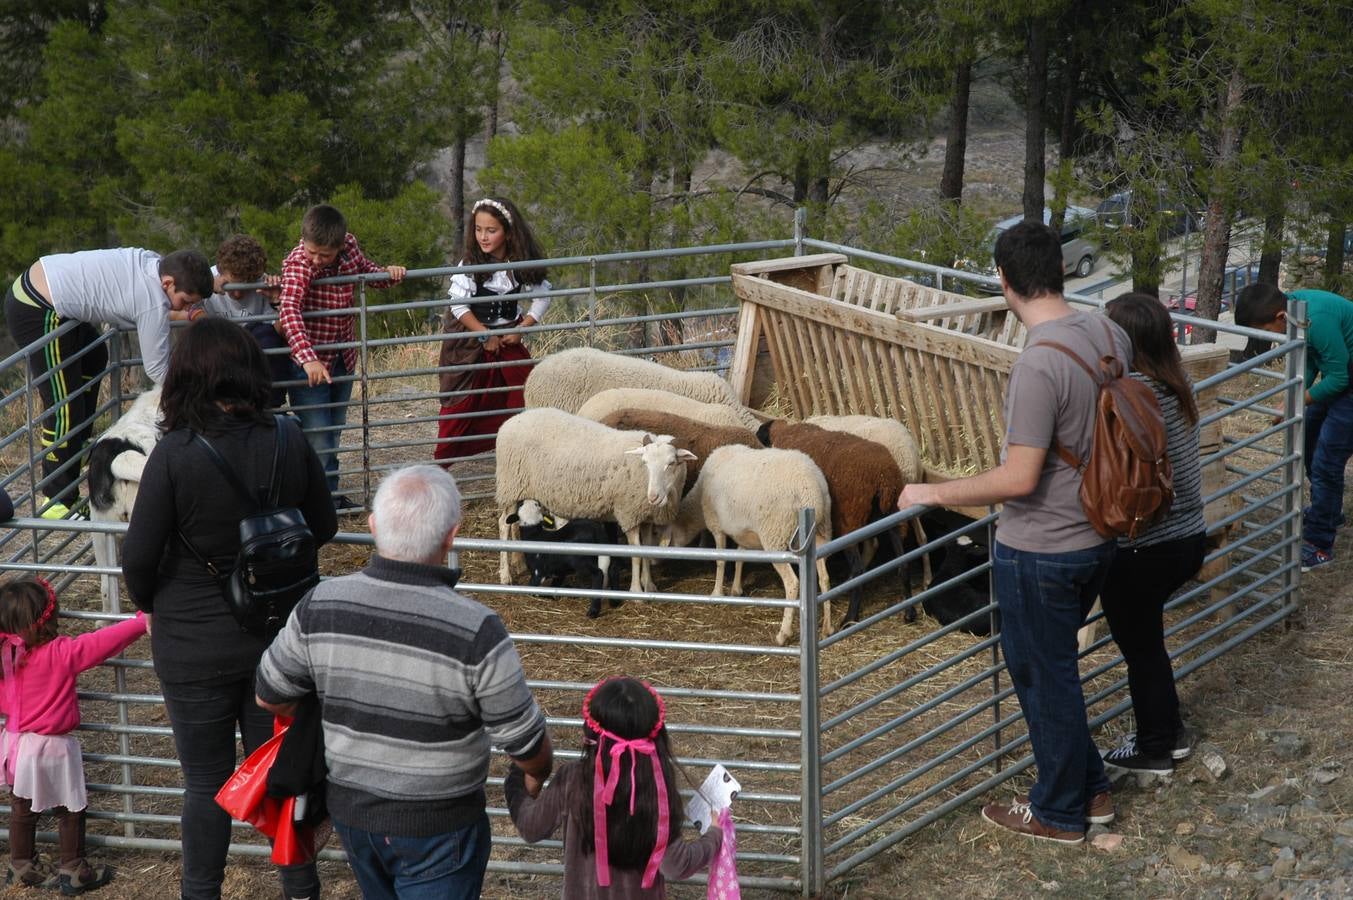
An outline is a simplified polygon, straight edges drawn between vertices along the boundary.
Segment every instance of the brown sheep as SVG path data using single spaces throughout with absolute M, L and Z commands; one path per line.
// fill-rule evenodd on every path
M 896 511 L 897 499 L 906 483 L 892 454 L 882 445 L 845 432 L 831 431 L 806 423 L 773 420 L 758 428 L 757 437 L 766 446 L 798 450 L 809 456 L 823 472 L 831 495 L 832 535 L 840 537 Z M 852 579 L 862 573 L 864 567 L 858 544 L 845 549 Z M 852 591 L 845 623 L 858 622 L 863 591 L 858 587 Z M 895 552 L 902 556 L 902 535 L 897 531 L 889 530 Z M 910 574 L 909 566 L 903 569 L 904 592 L 909 595 Z M 915 621 L 916 611 L 909 607 L 904 617 L 906 621 Z
M 653 410 L 630 408 L 609 413 L 599 420 L 601 424 L 620 430 L 635 430 L 673 436 L 673 445 L 680 450 L 687 450 L 696 455 L 696 460 L 688 462 L 683 497 L 694 486 L 705 460 L 711 451 L 719 447 L 733 444 L 756 448 L 763 446 L 754 433 L 748 429 L 716 426 Z

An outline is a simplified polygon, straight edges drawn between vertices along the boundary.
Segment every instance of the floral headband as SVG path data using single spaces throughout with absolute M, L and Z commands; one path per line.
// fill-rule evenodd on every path
M 593 790 L 593 813 L 596 873 L 599 887 L 610 886 L 610 875 L 606 810 L 612 804 L 619 777 L 619 761 L 624 752 L 629 752 L 631 768 L 630 816 L 634 814 L 636 753 L 650 757 L 658 800 L 656 838 L 653 850 L 647 863 L 641 885 L 645 888 L 652 887 L 667 847 L 670 833 L 668 794 L 657 749 L 653 741 L 665 724 L 665 704 L 661 696 L 646 682 L 640 681 L 656 701 L 658 712 L 657 720 L 647 737 L 634 739 L 623 738 L 604 728 L 591 714 L 591 703 L 597 691 L 612 679 L 606 679 L 592 688 L 583 702 L 583 717 L 586 727 L 596 734 L 597 751 L 595 756 Z M 611 763 L 609 778 L 603 775 L 602 756 L 609 739 Z
M 48 580 L 40 576 L 35 576 L 32 581 L 40 586 L 46 595 L 47 601 L 42 612 L 31 627 L 32 631 L 37 631 L 50 620 L 55 611 L 57 600 L 54 589 Z M 0 632 L 0 640 L 18 636 Z
M 478 200 L 473 204 L 471 212 L 472 216 L 482 208 L 489 207 L 498 212 L 503 218 L 509 227 L 513 224 L 512 216 L 504 204 L 491 198 L 483 198 Z

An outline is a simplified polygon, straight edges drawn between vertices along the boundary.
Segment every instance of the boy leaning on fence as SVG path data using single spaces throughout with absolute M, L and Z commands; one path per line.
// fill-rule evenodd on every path
M 396 265 L 380 267 L 365 257 L 341 212 L 330 205 L 316 205 L 303 217 L 300 242 L 282 262 L 279 320 L 292 354 L 288 380 L 301 383 L 288 389 L 289 403 L 325 466 L 330 492 L 338 490 L 338 447 L 352 391 L 350 376 L 355 373 L 357 353 L 354 347 L 336 348 L 331 345 L 355 342 L 353 313 L 304 318 L 307 313 L 347 310 L 353 306 L 354 283 L 314 284 L 319 279 L 379 272 L 388 273 L 388 280 L 373 282 L 372 287 L 385 287 L 402 281 L 406 268 Z M 340 511 L 354 509 L 356 505 L 341 495 L 335 501 Z
M 44 453 L 42 494 L 50 499 L 41 513 L 46 518 L 66 518 L 78 500 L 79 458 L 92 430 L 101 378 L 108 364 L 107 346 L 99 342 L 99 324 L 136 329 L 144 370 L 157 385 L 164 376 L 169 356 L 171 313 L 181 312 L 213 292 L 209 261 L 198 251 L 180 250 L 164 256 L 139 248 L 117 248 L 43 256 L 18 277 L 5 295 L 5 315 L 11 336 L 23 348 L 52 334 L 69 322 L 77 323 L 74 329 L 47 343 L 28 356 L 29 368 L 42 400 L 41 443 Z
M 1028 727 L 1038 778 L 1027 796 L 982 808 L 984 820 L 1024 836 L 1065 844 L 1082 843 L 1088 823 L 1107 824 L 1116 815 L 1104 764 L 1089 732 L 1078 668 L 1077 632 L 1103 583 L 1117 547 L 1093 528 L 1080 500 L 1081 477 L 1055 446 L 1087 459 L 1095 426 L 1098 386 L 1071 357 L 1048 344 L 1059 343 L 1085 361 L 1112 355 L 1129 367 L 1133 357 L 1126 332 L 1102 316 L 1073 309 L 1064 298 L 1060 237 L 1043 224 L 1024 222 L 1002 233 L 994 249 L 998 272 L 1010 309 L 1028 328 L 1027 344 L 1012 368 L 1005 404 L 1006 436 L 1001 465 L 975 476 L 939 484 L 908 484 L 898 501 L 900 509 L 920 505 L 983 506 L 1004 503 L 997 526 L 992 580 L 1002 618 L 1001 649 Z
M 1339 294 L 1317 290 L 1298 290 L 1286 295 L 1275 286 L 1261 283 L 1247 286 L 1237 298 L 1235 320 L 1237 324 L 1286 335 L 1289 298 L 1306 302 L 1305 438 L 1303 459 L 1310 482 L 1310 505 L 1303 510 L 1301 562 L 1303 572 L 1333 563 L 1336 531 L 1344 524 L 1343 506 L 1345 469 L 1353 450 L 1353 303 Z

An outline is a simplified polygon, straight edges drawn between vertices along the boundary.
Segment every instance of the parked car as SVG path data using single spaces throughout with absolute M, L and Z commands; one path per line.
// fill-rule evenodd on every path
M 1099 203 L 1095 210 L 1095 215 L 1102 226 L 1111 229 L 1117 229 L 1128 223 L 1135 228 L 1142 228 L 1143 221 L 1139 210 L 1134 209 L 1134 194 L 1130 190 L 1114 194 Z M 1199 232 L 1201 228 L 1199 217 L 1181 203 L 1168 203 L 1163 194 L 1157 194 L 1155 201 L 1156 211 L 1160 216 L 1160 239 L 1165 240 L 1190 232 Z
M 1061 230 L 1061 240 L 1064 272 L 1083 278 L 1092 272 L 1098 257 L 1100 245 L 1085 234 L 1086 228 L 1094 222 L 1096 212 L 1086 207 L 1068 206 Z M 1002 232 L 1023 221 L 1023 216 L 1014 216 L 997 223 L 988 234 L 985 244 L 993 253 L 996 241 Z M 993 258 L 989 258 L 983 266 L 971 260 L 959 260 L 957 267 L 995 277 L 996 270 Z M 1045 207 L 1043 214 L 1044 225 L 1051 221 L 1051 210 Z M 995 290 L 986 286 L 978 286 L 982 290 Z
M 1235 298 L 1241 290 L 1257 281 L 1259 268 L 1257 262 L 1228 268 L 1224 272 L 1220 307 L 1220 311 L 1224 312 L 1229 310 Z M 1182 307 L 1183 312 L 1191 313 L 1196 309 L 1197 297 L 1197 288 L 1183 298 Z M 1173 311 L 1181 311 L 1181 301 L 1178 294 L 1172 294 L 1166 302 L 1167 308 Z

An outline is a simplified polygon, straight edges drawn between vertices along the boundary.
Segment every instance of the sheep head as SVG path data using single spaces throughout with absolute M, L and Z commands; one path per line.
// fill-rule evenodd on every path
M 672 435 L 654 436 L 645 432 L 640 446 L 625 451 L 626 455 L 639 455 L 647 470 L 647 500 L 651 505 L 662 506 L 672 500 L 680 498 L 686 475 L 686 462 L 696 460 L 696 456 L 688 450 L 675 448 Z

